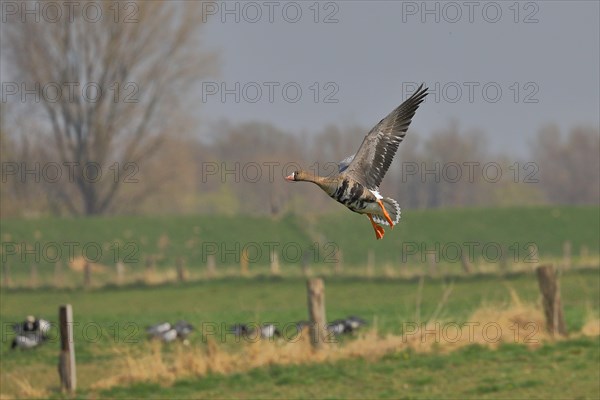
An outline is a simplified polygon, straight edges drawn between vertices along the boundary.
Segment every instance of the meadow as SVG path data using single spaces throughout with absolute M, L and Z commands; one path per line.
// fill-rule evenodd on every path
M 179 397 L 202 398 L 337 398 L 341 397 L 420 398 L 598 398 L 600 363 L 599 211 L 597 207 L 551 207 L 528 209 L 414 211 L 408 214 L 399 226 L 376 243 L 367 220 L 332 215 L 305 221 L 290 215 L 276 219 L 256 217 L 123 217 L 72 219 L 8 220 L 2 222 L 3 254 L 13 269 L 10 286 L 3 277 L 0 298 L 1 349 L 0 398 L 62 397 L 57 372 L 58 339 L 55 326 L 47 344 L 30 351 L 11 351 L 12 325 L 30 313 L 56 323 L 59 304 L 73 304 L 79 398 Z M 336 338 L 323 353 L 314 355 L 302 340 L 237 341 L 226 329 L 234 323 L 275 323 L 281 328 L 307 318 L 305 274 L 325 278 L 327 320 L 357 315 L 370 323 L 358 336 Z M 6 243 L 43 244 L 66 241 L 100 244 L 104 249 L 110 243 L 136 243 L 138 260 L 126 265 L 129 279 L 117 286 L 114 281 L 112 254 L 98 261 L 107 269 L 94 270 L 95 285 L 83 288 L 80 270 L 64 267 L 64 283 L 55 285 L 53 263 L 40 258 L 38 282 L 31 282 L 29 260 L 6 254 Z M 536 242 L 540 259 L 527 263 L 520 257 L 505 264 L 481 256 L 473 258 L 473 272 L 466 273 L 459 262 L 441 256 L 433 272 L 420 251 L 403 258 L 407 240 L 433 247 L 453 242 L 498 243 L 501 248 Z M 559 267 L 562 299 L 569 338 L 556 339 L 546 334 L 534 266 L 548 261 Z M 247 275 L 240 274 L 240 260 L 235 258 L 235 244 L 274 242 L 321 249 L 308 260 L 281 258 L 281 274 L 270 274 L 268 255 L 249 263 Z M 149 324 L 185 319 L 196 327 L 189 344 L 149 342 L 144 331 Z M 449 340 L 447 326 L 493 325 L 491 334 Z M 206 278 L 206 242 L 234 250 L 217 259 L 217 275 Z M 343 270 L 335 272 L 336 262 L 329 262 L 324 244 L 333 242 L 343 253 Z M 179 282 L 171 272 L 176 258 L 185 256 L 189 279 Z M 565 241 L 572 242 L 572 267 L 563 266 Z M 157 259 L 149 279 L 144 260 L 150 254 Z M 370 251 L 374 256 L 372 271 L 365 269 Z
M 178 258 L 184 259 L 190 277 L 199 279 L 204 276 L 209 257 L 214 257 L 218 275 L 235 275 L 239 272 L 241 255 L 245 250 L 249 261 L 249 273 L 255 275 L 268 274 L 271 250 L 277 254 L 284 276 L 303 276 L 302 266 L 314 265 L 314 273 L 330 274 L 340 261 L 347 275 L 364 276 L 370 256 L 374 275 L 418 275 L 428 264 L 427 255 L 433 252 L 445 275 L 461 273 L 461 256 L 466 257 L 480 271 L 519 268 L 529 269 L 539 262 L 558 262 L 563 258 L 564 243 L 569 241 L 574 264 L 596 266 L 600 250 L 600 208 L 587 206 L 483 209 L 413 210 L 405 212 L 401 223 L 393 230 L 388 229 L 384 240 L 376 241 L 371 227 L 366 217 L 348 213 L 305 217 L 284 215 L 277 218 L 240 216 L 178 216 L 148 217 L 128 216 L 76 219 L 45 218 L 34 220 L 2 220 L 2 263 L 10 267 L 13 286 L 51 286 L 55 280 L 56 260 L 63 268 L 62 285 L 81 285 L 81 264 L 72 266 L 82 254 L 95 265 L 94 280 L 102 284 L 115 282 L 114 271 L 116 262 L 124 263 L 129 283 L 146 279 L 149 259 L 155 272 L 173 270 Z M 31 283 L 30 269 L 35 264 L 37 282 Z M 174 274 L 153 280 L 173 279 Z M 537 247 L 537 258 L 531 249 L 532 244 Z
M 515 296 L 525 308 L 517 313 L 522 318 L 533 321 L 534 328 L 527 327 L 527 339 L 514 337 L 510 325 L 499 325 L 505 330 L 496 350 L 490 349 L 487 343 L 474 342 L 448 353 L 442 339 L 430 336 L 428 350 L 423 352 L 397 346 L 383 352 L 380 358 L 371 359 L 368 355 L 316 362 L 302 358 L 290 365 L 277 365 L 279 343 L 269 343 L 273 358 L 256 368 L 245 368 L 244 364 L 251 364 L 249 351 L 255 343 L 237 342 L 225 329 L 233 323 L 275 322 L 280 326 L 307 318 L 305 281 L 299 278 L 279 279 L 231 278 L 195 283 L 85 290 L 75 289 L 3 290 L 0 311 L 3 330 L 2 351 L 2 396 L 60 396 L 56 368 L 58 345 L 55 333 L 46 345 L 31 351 L 13 351 L 9 348 L 12 337 L 8 323 L 22 320 L 25 313 L 34 313 L 56 323 L 58 304 L 73 304 L 76 323 L 75 333 L 79 394 L 84 397 L 133 397 L 150 394 L 154 397 L 301 397 L 310 395 L 318 397 L 417 397 L 463 395 L 467 397 L 523 396 L 528 393 L 545 398 L 571 396 L 572 385 L 554 385 L 566 375 L 570 380 L 578 382 L 577 391 L 583 399 L 597 396 L 598 348 L 597 326 L 600 294 L 598 269 L 571 271 L 563 275 L 561 283 L 566 320 L 572 338 L 555 342 L 547 338 L 538 312 L 533 315 L 539 296 L 534 274 L 454 278 L 451 283 L 443 279 L 424 279 L 420 295 L 418 281 L 395 279 L 326 278 L 326 307 L 329 320 L 354 314 L 365 318 L 378 337 L 401 334 L 403 329 L 430 318 L 447 323 L 483 323 L 499 318 L 494 312 L 515 308 Z M 144 334 L 144 328 L 152 323 L 185 319 L 197 327 L 189 345 L 149 343 Z M 195 373 L 191 359 L 176 367 L 170 359 L 186 354 L 206 355 L 211 343 L 215 343 L 220 355 L 244 353 L 234 369 L 210 367 Z M 342 349 L 361 338 L 345 338 L 332 346 Z M 443 297 L 450 284 L 453 289 L 444 302 Z M 581 334 L 592 326 L 592 337 Z M 484 370 L 501 363 L 501 370 Z

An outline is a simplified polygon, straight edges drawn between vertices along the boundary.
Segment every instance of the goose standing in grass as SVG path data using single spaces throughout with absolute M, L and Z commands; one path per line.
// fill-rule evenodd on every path
M 11 344 L 11 349 L 30 349 L 38 346 L 43 343 L 46 339 L 37 335 L 17 335 L 13 340 Z
M 346 326 L 345 321 L 346 320 L 335 320 L 327 324 L 326 328 L 328 332 L 329 332 L 335 335 L 340 335 L 344 333 L 345 333 Z
M 174 328 L 177 333 L 177 337 L 184 340 L 191 334 L 194 329 L 194 327 L 189 323 L 183 320 L 179 320 L 174 326 Z
M 234 324 L 227 330 L 231 333 L 238 338 L 243 337 L 248 337 L 253 331 L 253 329 L 249 327 L 245 324 Z
M 349 316 L 348 318 L 335 320 L 328 324 L 327 325 L 327 331 L 335 335 L 339 335 L 349 333 L 353 333 L 362 327 L 366 325 L 366 321 L 360 317 L 354 316 Z
M 36 347 L 44 342 L 48 339 L 48 335 L 51 325 L 49 322 L 43 319 L 37 319 L 33 316 L 27 316 L 24 322 L 16 324 L 14 324 L 12 328 L 16 335 L 11 344 L 11 349 L 28 349 Z
M 379 224 L 388 225 L 392 227 L 400 221 L 400 207 L 394 199 L 383 197 L 379 192 L 379 187 L 407 130 L 416 111 L 427 95 L 427 88 L 421 85 L 414 94 L 378 123 L 365 137 L 356 154 L 347 158 L 339 163 L 339 175 L 332 177 L 323 177 L 299 170 L 286 177 L 287 181 L 305 181 L 315 183 L 331 197 L 354 212 L 367 215 L 373 227 L 377 239 L 383 238 L 385 230 Z
M 159 323 L 151 326 L 146 329 L 146 333 L 147 333 L 150 339 L 156 339 L 161 340 L 165 342 L 171 342 L 177 338 L 177 331 L 173 328 L 171 324 L 167 322 L 162 322 L 164 323 Z
M 281 336 L 281 332 L 278 329 L 274 324 L 268 323 L 270 324 L 265 324 L 260 327 L 260 330 L 261 338 L 268 339 L 276 338 Z
M 185 321 L 178 321 L 174 326 L 168 322 L 158 323 L 147 328 L 146 331 L 150 339 L 157 339 L 167 343 L 179 339 L 183 341 L 187 345 L 187 337 L 194 329 L 192 325 Z
M 355 316 L 349 316 L 345 321 L 345 332 L 348 333 L 352 333 L 356 331 L 367 324 L 367 322 L 363 319 L 359 317 Z
M 269 339 L 279 337 L 281 336 L 281 333 L 275 324 L 269 323 L 261 325 L 255 328 L 249 326 L 245 324 L 234 324 L 229 328 L 229 332 L 233 333 L 237 337 L 252 338 L 254 339 L 259 337 L 263 339 Z
M 166 322 L 162 322 L 162 323 L 155 324 L 150 326 L 146 329 L 146 333 L 151 337 L 158 337 L 164 333 L 172 329 L 170 323 Z

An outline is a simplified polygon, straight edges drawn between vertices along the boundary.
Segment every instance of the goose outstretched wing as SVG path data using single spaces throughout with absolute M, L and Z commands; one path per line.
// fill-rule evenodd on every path
M 338 163 L 338 172 L 341 173 L 346 170 L 354 158 L 356 154 L 352 154 L 354 155 L 349 156 L 343 160 Z
M 389 167 L 398 148 L 403 139 L 417 109 L 427 95 L 427 88 L 422 84 L 412 96 L 395 109 L 383 119 L 367 134 L 355 155 L 348 158 L 340 163 L 340 171 L 351 177 L 373 191 L 378 188 Z M 343 163 L 348 161 L 348 165 L 342 169 Z

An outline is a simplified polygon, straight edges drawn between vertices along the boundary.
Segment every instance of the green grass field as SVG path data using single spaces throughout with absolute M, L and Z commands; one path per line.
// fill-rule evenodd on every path
M 58 346 L 56 328 L 48 343 L 32 351 L 10 351 L 11 325 L 31 313 L 56 323 L 59 304 L 71 303 L 74 310 L 79 396 L 85 398 L 109 397 L 270 398 L 592 398 L 599 398 L 600 353 L 597 328 L 600 306 L 600 211 L 598 207 L 542 207 L 534 208 L 478 209 L 420 211 L 404 210 L 402 222 L 381 241 L 376 241 L 367 218 L 348 213 L 307 218 L 289 215 L 276 219 L 244 216 L 126 217 L 72 219 L 2 220 L 2 268 L 10 267 L 12 283 L 9 287 L 3 273 L 0 300 L 1 349 L 0 398 L 60 397 L 57 372 Z M 306 318 L 306 281 L 300 266 L 307 263 L 313 275 L 325 276 L 327 318 L 331 320 L 357 314 L 367 320 L 380 338 L 404 334 L 407 325 L 432 320 L 459 324 L 484 322 L 485 312 L 509 309 L 520 301 L 539 314 L 539 288 L 532 270 L 536 263 L 527 261 L 529 243 L 537 244 L 540 261 L 562 266 L 563 243 L 570 240 L 574 267 L 561 272 L 562 300 L 570 339 L 550 341 L 538 321 L 534 327 L 535 347 L 505 335 L 498 350 L 477 343 L 451 351 L 442 342 L 422 353 L 398 346 L 377 357 L 361 356 L 283 366 L 274 361 L 222 374 L 210 369 L 203 373 L 180 374 L 196 354 L 243 355 L 254 349 L 246 343 L 236 343 L 225 331 L 229 324 L 275 322 L 281 327 Z M 197 327 L 188 347 L 177 344 L 156 347 L 149 344 L 143 331 L 150 324 L 183 319 Z M 90 289 L 82 289 L 82 272 L 65 267 L 71 261 L 66 242 L 75 247 L 75 257 L 86 244 L 92 262 L 100 248 L 99 263 L 105 267 L 93 272 L 95 285 Z M 170 375 L 169 380 L 135 377 L 118 381 L 128 360 L 140 358 L 144 371 Z M 466 275 L 451 248 L 465 248 L 465 242 L 474 246 L 474 273 Z M 184 257 L 191 280 L 178 284 L 171 273 L 176 257 Z M 269 275 L 268 246 L 276 246 L 283 272 L 278 277 Z M 63 266 L 63 284 L 55 287 L 52 245 L 64 251 L 58 259 Z M 129 278 L 120 286 L 114 284 L 114 262 L 123 260 Z M 482 251 L 486 244 L 489 249 L 499 248 L 508 253 L 508 268 Z M 204 280 L 209 253 L 216 254 L 218 276 Z M 437 249 L 441 259 L 436 271 L 430 271 L 424 250 Z M 244 246 L 249 252 L 249 275 L 240 277 L 239 255 Z M 155 257 L 157 280 L 145 279 L 145 257 Z M 350 348 L 367 337 L 345 338 L 333 346 L 333 352 Z M 343 273 L 333 274 L 337 250 L 343 250 Z M 32 284 L 30 265 L 38 264 L 38 283 Z M 374 271 L 365 272 L 369 251 L 374 255 Z M 531 315 L 524 314 L 515 320 L 535 321 Z M 420 292 L 418 274 L 427 272 Z M 279 351 L 281 343 L 274 343 L 270 351 Z M 184 353 L 187 361 L 173 364 Z M 30 252 L 22 252 L 22 243 L 28 244 Z M 114 383 L 97 387 L 98 381 Z
M 495 351 L 475 346 L 446 355 L 403 352 L 391 354 L 375 362 L 362 359 L 345 360 L 336 363 L 305 366 L 273 366 L 254 370 L 248 373 L 229 376 L 210 375 L 204 379 L 186 380 L 179 381 L 167 390 L 157 384 L 149 383 L 136 384 L 131 387 L 120 387 L 100 392 L 101 397 L 120 398 L 136 397 L 161 398 L 167 396 L 175 398 L 357 398 L 422 399 L 440 398 L 445 399 L 467 398 L 480 399 L 570 398 L 577 399 L 596 399 L 600 393 L 598 380 L 600 352 L 597 339 L 588 338 L 545 346 L 533 352 L 521 345 L 506 345 Z
M 103 390 L 90 388 L 96 381 L 110 376 L 123 353 L 130 349 L 145 351 L 147 345 L 143 331 L 147 325 L 165 320 L 173 321 L 184 318 L 200 328 L 213 325 L 218 328 L 213 338 L 228 351 L 237 352 L 242 344 L 232 342 L 231 336 L 223 336 L 222 323 L 276 321 L 279 325 L 307 318 L 305 284 L 304 279 L 227 279 L 185 284 L 148 287 L 110 288 L 95 290 L 3 290 L 0 312 L 3 330 L 2 351 L 2 395 L 23 395 L 22 379 L 41 392 L 25 392 L 57 396 L 57 344 L 56 339 L 33 351 L 11 351 L 9 323 L 23 319 L 24 315 L 32 313 L 56 322 L 58 304 L 72 303 L 76 322 L 75 334 L 80 394 L 84 397 L 200 397 L 209 398 L 300 397 L 313 396 L 318 398 L 347 397 L 417 398 L 438 397 L 507 398 L 529 396 L 544 398 L 596 398 L 598 394 L 598 338 L 582 338 L 562 343 L 548 344 L 536 350 L 510 342 L 495 351 L 476 346 L 448 354 L 419 354 L 403 351 L 386 355 L 380 360 L 348 359 L 332 363 L 291 366 L 270 366 L 228 376 L 213 374 L 203 377 L 178 379 L 172 386 L 149 382 L 140 382 Z M 406 321 L 415 321 L 417 282 L 402 280 L 330 278 L 326 280 L 326 302 L 329 320 L 356 313 L 377 326 L 381 334 L 398 333 Z M 522 274 L 508 277 L 482 276 L 454 279 L 453 290 L 439 315 L 439 320 L 466 323 L 475 311 L 485 305 L 501 308 L 511 303 L 510 289 L 515 290 L 522 302 L 536 304 L 538 297 L 537 283 L 533 274 Z M 597 270 L 565 272 L 561 284 L 567 325 L 571 332 L 578 332 L 590 317 L 597 318 L 600 307 L 600 278 Z M 423 288 L 421 317 L 426 320 L 439 305 L 446 282 L 440 279 L 426 279 Z M 206 343 L 197 331 L 191 340 L 191 348 L 204 348 Z M 168 353 L 177 347 L 166 345 L 162 351 Z
M 239 265 L 240 253 L 246 248 L 251 271 L 267 272 L 271 247 L 277 252 L 284 273 L 298 274 L 302 263 L 316 264 L 320 273 L 332 269 L 341 249 L 345 267 L 350 271 L 367 263 L 369 250 L 373 252 L 377 267 L 426 264 L 426 251 L 433 250 L 447 266 L 449 271 L 460 271 L 460 253 L 472 259 L 473 263 L 499 265 L 502 259 L 515 264 L 533 262 L 528 245 L 537 244 L 540 261 L 560 259 L 564 241 L 570 241 L 573 257 L 577 260 L 583 247 L 593 259 L 600 254 L 600 209 L 596 207 L 539 207 L 531 208 L 431 210 L 405 210 L 401 223 L 392 231 L 388 229 L 385 239 L 377 242 L 366 217 L 350 213 L 304 218 L 289 215 L 276 219 L 262 217 L 186 216 L 164 217 L 120 217 L 73 219 L 2 220 L 2 262 L 10 264 L 13 280 L 20 286 L 26 285 L 31 264 L 38 264 L 38 273 L 42 285 L 52 281 L 55 259 L 67 264 L 85 248 L 84 253 L 89 260 L 103 264 L 112 269 L 117 261 L 123 261 L 130 271 L 143 271 L 146 258 L 153 255 L 159 270 L 174 267 L 176 257 L 183 256 L 192 273 L 203 271 L 209 254 L 213 254 L 220 272 Z

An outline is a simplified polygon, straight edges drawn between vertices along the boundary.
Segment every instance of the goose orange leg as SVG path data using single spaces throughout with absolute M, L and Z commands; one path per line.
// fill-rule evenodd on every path
M 384 216 L 392 229 L 393 229 L 394 225 L 381 200 L 379 200 L 377 201 L 383 212 Z
M 375 231 L 377 241 L 378 240 L 382 238 L 383 238 L 385 231 L 382 227 L 375 223 L 371 215 L 372 214 L 367 214 L 374 229 Z

